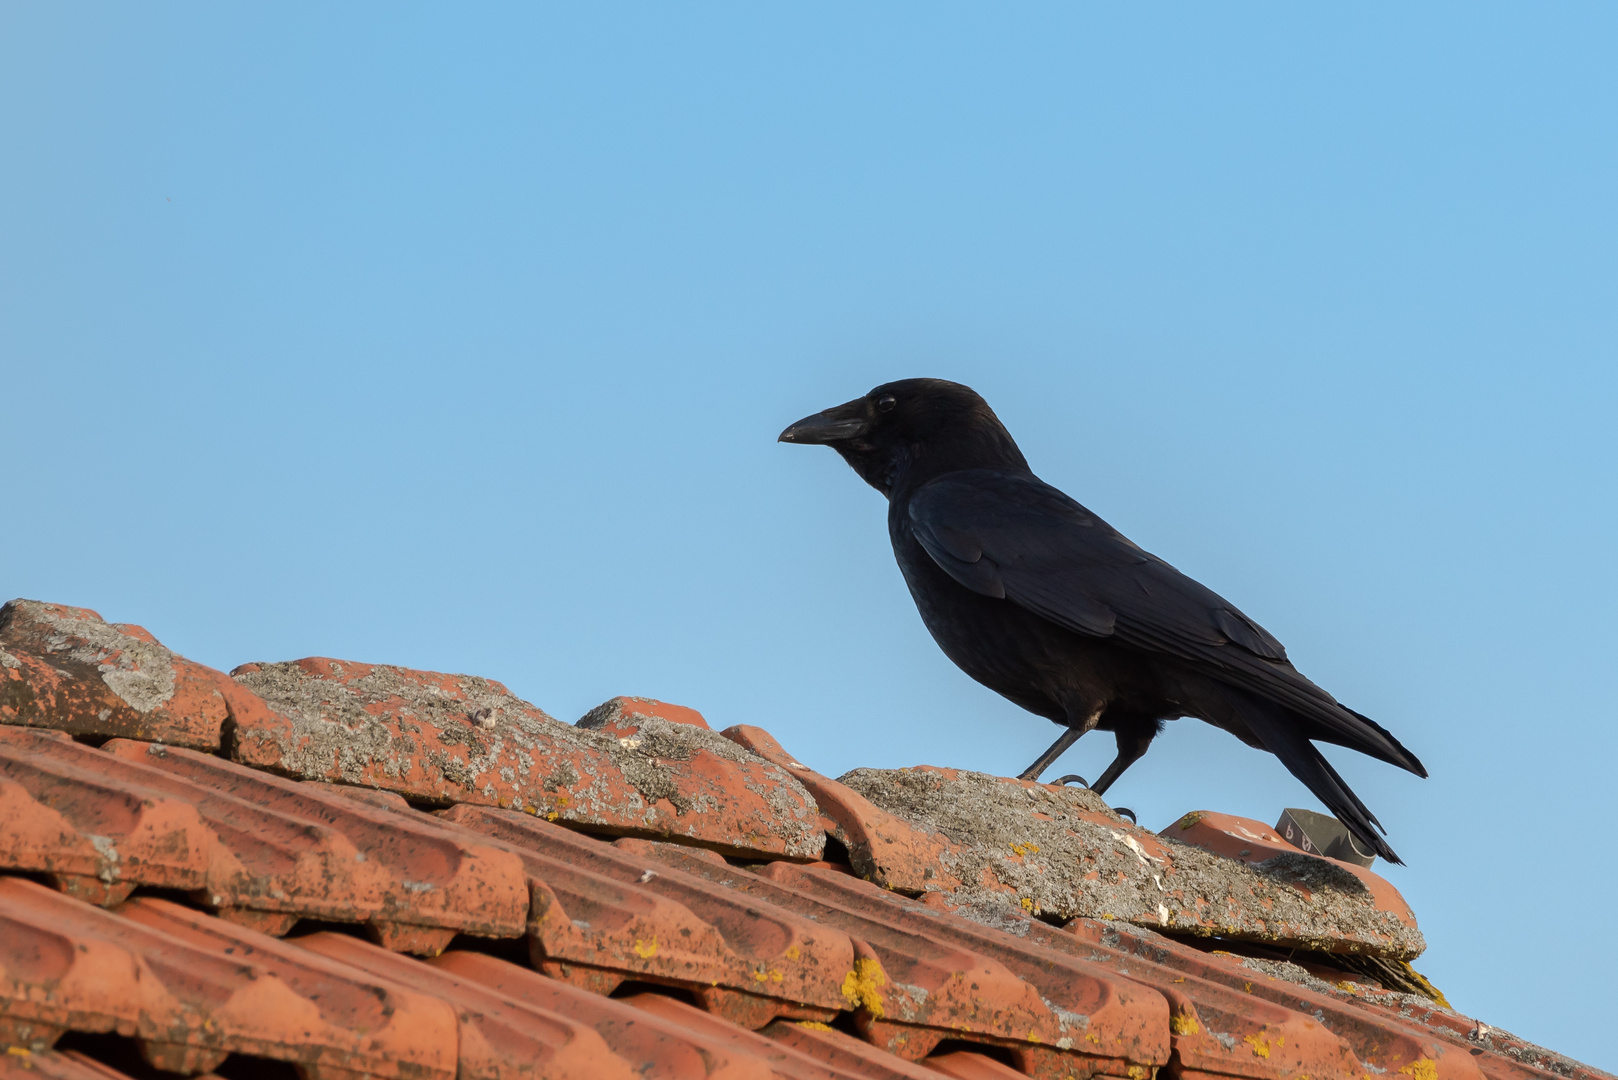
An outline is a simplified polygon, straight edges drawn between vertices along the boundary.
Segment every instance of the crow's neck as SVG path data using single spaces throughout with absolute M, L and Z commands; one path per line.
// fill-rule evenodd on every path
M 990 469 L 1010 472 L 1031 473 L 1026 460 L 1005 428 L 995 425 L 915 442 L 903 443 L 867 453 L 843 452 L 844 457 L 860 476 L 891 500 L 906 498 L 922 485 L 940 476 L 969 469 Z

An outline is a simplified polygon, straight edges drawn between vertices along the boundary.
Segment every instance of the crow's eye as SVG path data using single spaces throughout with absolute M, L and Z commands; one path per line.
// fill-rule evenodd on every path
M 896 405 L 896 399 L 894 395 L 889 394 L 885 394 L 877 399 L 877 406 L 880 412 L 890 412 Z

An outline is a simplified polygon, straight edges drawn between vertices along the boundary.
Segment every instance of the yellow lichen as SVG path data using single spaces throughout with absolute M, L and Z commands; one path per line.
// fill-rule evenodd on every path
M 790 960 L 798 960 L 801 954 L 798 946 L 792 945 L 787 948 L 784 955 Z
M 1437 1080 L 1436 1064 L 1432 1059 L 1424 1058 L 1418 1058 L 1417 1060 L 1406 1065 L 1397 1071 L 1408 1076 L 1413 1080 Z
M 1032 912 L 1035 907 L 1034 901 L 1030 898 L 1024 897 L 1020 899 L 1021 906 L 1026 910 Z
M 841 989 L 844 997 L 853 1007 L 865 1009 L 871 1016 L 880 1019 L 885 1015 L 880 989 L 887 981 L 885 973 L 876 958 L 860 957 L 855 960 L 854 968 L 846 975 Z
M 656 954 L 658 947 L 657 938 L 653 937 L 648 941 L 644 942 L 637 938 L 634 944 L 634 951 L 643 959 L 648 959 Z
M 1152 1074 L 1152 1070 L 1145 1066 L 1132 1064 L 1126 1067 L 1126 1072 L 1129 1080 L 1149 1080 Z
M 1009 845 L 1011 851 L 1019 857 L 1034 853 L 1038 853 L 1040 849 L 1037 844 L 1030 842 L 1026 844 L 1014 843 Z
M 1400 961 L 1395 964 L 1402 969 L 1403 974 L 1419 987 L 1419 992 L 1430 998 L 1443 1007 L 1449 1010 L 1453 1008 L 1441 991 L 1411 966 L 1408 961 Z
M 1170 1021 L 1171 1030 L 1175 1035 L 1184 1036 L 1192 1036 L 1200 1033 L 1200 1027 L 1196 1020 L 1184 1015 L 1173 1015 Z
M 829 1032 L 835 1030 L 827 1024 L 817 1021 L 796 1021 L 797 1026 L 812 1030 Z
M 1261 1058 L 1268 1059 L 1270 1055 L 1271 1042 L 1259 1035 L 1247 1035 L 1242 1041 L 1251 1045 L 1253 1054 Z
M 1177 823 L 1179 828 L 1183 830 L 1189 829 L 1200 821 L 1204 816 L 1204 812 L 1198 811 L 1188 813 L 1181 818 Z

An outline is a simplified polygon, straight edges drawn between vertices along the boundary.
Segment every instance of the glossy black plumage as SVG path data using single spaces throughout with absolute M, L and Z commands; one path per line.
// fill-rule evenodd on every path
M 970 676 L 1021 706 L 1070 729 L 1025 775 L 1034 778 L 1077 736 L 1095 728 L 1115 732 L 1119 756 L 1093 787 L 1102 792 L 1141 756 L 1167 719 L 1189 716 L 1220 726 L 1250 745 L 1273 752 L 1353 833 L 1363 849 L 1397 862 L 1375 819 L 1311 742 L 1315 740 L 1353 748 L 1422 776 L 1425 768 L 1382 727 L 1342 705 L 1295 670 L 1280 642 L 1229 602 L 1142 549 L 1065 494 L 1038 479 L 988 405 L 969 388 L 941 380 L 915 379 L 886 384 L 844 405 L 807 417 L 782 433 L 781 441 L 830 444 L 862 477 L 889 498 L 889 532 L 897 560 L 927 628 L 947 655 Z

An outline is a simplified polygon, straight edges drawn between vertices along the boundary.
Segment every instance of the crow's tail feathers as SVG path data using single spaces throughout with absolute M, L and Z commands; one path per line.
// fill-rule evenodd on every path
M 1303 726 L 1284 707 L 1252 697 L 1242 712 L 1247 725 L 1269 751 L 1327 807 L 1350 832 L 1363 850 L 1374 852 L 1391 863 L 1402 865 L 1402 861 L 1379 832 L 1381 824 L 1348 786 L 1330 763 L 1299 729 Z
M 1324 701 L 1310 701 L 1293 716 L 1293 723 L 1303 723 L 1310 739 L 1350 748 L 1425 778 L 1428 774 L 1419 759 L 1399 742 L 1392 734 L 1367 716 L 1328 698 Z M 1275 702 L 1282 707 L 1299 707 L 1297 702 Z
M 1345 710 L 1372 729 L 1388 742 L 1397 753 L 1391 756 L 1373 755 L 1423 778 L 1427 778 L 1427 771 L 1418 758 L 1398 741 L 1391 733 L 1365 715 L 1344 706 Z

